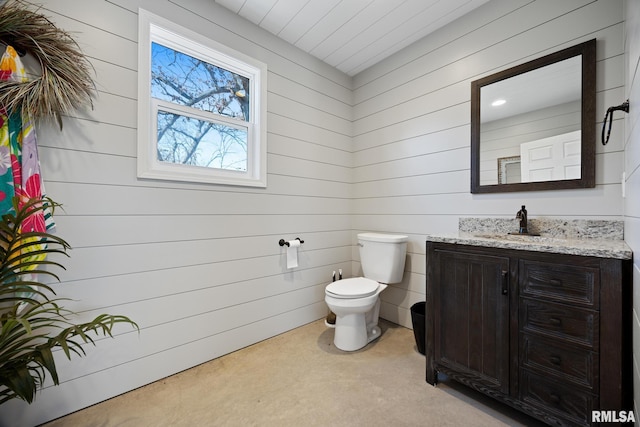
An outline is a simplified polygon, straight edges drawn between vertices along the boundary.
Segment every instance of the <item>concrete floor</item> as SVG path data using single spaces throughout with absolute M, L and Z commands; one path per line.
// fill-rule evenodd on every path
M 425 382 L 425 359 L 416 349 L 412 330 L 381 320 L 382 336 L 361 350 L 349 353 L 342 352 L 333 345 L 333 330 L 325 328 L 324 321 L 320 320 L 275 337 L 46 424 L 45 427 L 80 426 L 84 427 L 137 426 L 385 426 L 534 426 L 543 424 L 453 382 L 446 382 L 434 387 Z

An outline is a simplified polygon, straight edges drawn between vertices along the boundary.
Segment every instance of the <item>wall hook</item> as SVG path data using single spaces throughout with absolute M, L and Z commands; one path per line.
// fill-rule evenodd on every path
M 285 239 L 280 239 L 279 242 L 279 246 L 285 246 L 285 244 L 288 248 L 290 246 L 289 242 L 284 240 Z M 299 240 L 302 245 L 305 242 L 298 237 L 297 236 L 296 240 Z
M 609 107 L 606 112 L 604 119 L 601 137 L 601 141 L 603 145 L 607 144 L 609 140 L 612 125 L 613 117 L 613 111 L 623 111 L 627 113 L 629 112 L 629 102 L 628 100 L 623 103 L 617 106 Z M 606 123 L 609 118 L 609 125 L 607 133 L 605 139 L 605 133 Z

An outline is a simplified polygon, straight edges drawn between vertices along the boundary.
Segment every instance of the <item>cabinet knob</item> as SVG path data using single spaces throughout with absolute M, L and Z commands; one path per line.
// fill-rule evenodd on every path
M 561 358 L 558 356 L 554 356 L 556 355 L 549 357 L 550 362 L 555 365 L 560 365 L 561 363 Z
M 552 316 L 549 320 L 549 323 L 554 326 L 560 326 L 562 322 L 561 323 L 561 319 L 553 317 Z
M 549 396 L 550 401 L 556 404 L 560 403 L 561 398 L 560 397 L 559 395 L 551 393 Z

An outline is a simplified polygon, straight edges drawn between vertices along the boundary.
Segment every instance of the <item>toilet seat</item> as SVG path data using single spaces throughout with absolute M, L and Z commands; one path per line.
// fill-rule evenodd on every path
M 377 281 L 362 277 L 353 278 L 345 279 L 330 283 L 326 288 L 326 294 L 335 298 L 351 299 L 360 298 L 364 298 L 373 295 L 377 292 L 379 285 Z

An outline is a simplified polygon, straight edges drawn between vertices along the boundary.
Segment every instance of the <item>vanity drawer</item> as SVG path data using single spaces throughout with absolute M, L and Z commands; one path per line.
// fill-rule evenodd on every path
M 583 345 L 594 351 L 598 351 L 599 339 L 599 313 L 591 310 L 571 308 L 565 305 L 524 298 L 520 298 L 520 330 L 524 332 L 541 334 L 550 337 L 560 338 L 566 342 Z
M 521 354 L 520 367 L 536 370 L 545 374 L 550 374 L 561 381 L 566 380 L 595 392 L 598 390 L 598 370 L 595 361 L 598 357 L 598 353 L 587 351 L 581 348 L 575 348 L 569 345 L 565 346 L 553 341 L 526 334 L 521 334 Z
M 521 370 L 521 378 L 520 399 L 525 402 L 541 409 L 563 417 L 579 425 L 589 425 L 591 421 L 591 415 L 594 408 L 599 408 L 599 401 L 598 396 L 571 386 L 567 386 L 561 383 L 527 371 L 528 370 Z
M 585 307 L 597 309 L 599 304 L 598 294 L 599 290 L 599 267 L 580 266 L 565 264 L 558 264 L 529 260 L 520 260 L 520 296 L 540 297 L 549 300 L 578 304 Z

